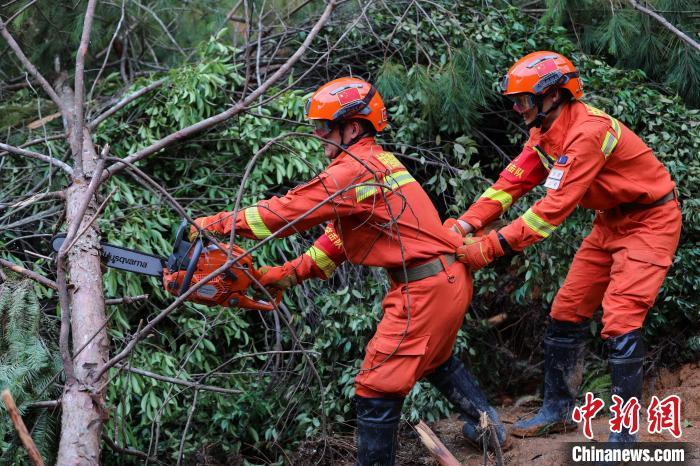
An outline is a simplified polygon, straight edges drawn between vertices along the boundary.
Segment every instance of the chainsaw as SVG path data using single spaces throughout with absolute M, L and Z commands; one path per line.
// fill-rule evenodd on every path
M 208 244 L 200 237 L 193 242 L 185 241 L 186 234 L 189 230 L 187 221 L 183 220 L 176 234 L 172 253 L 167 259 L 154 255 L 123 247 L 102 243 L 100 254 L 105 265 L 112 268 L 161 278 L 166 291 L 175 296 L 180 296 L 192 286 L 201 281 L 212 272 L 221 267 L 228 260 L 225 252 L 230 246 L 224 243 Z M 248 294 L 254 279 L 259 280 L 262 274 L 253 266 L 251 255 L 244 255 L 246 251 L 234 244 L 231 253 L 238 261 L 189 295 L 186 300 L 209 306 L 223 306 L 264 311 L 273 310 L 281 300 L 282 292 L 277 293 L 275 304 L 255 299 Z M 65 240 L 66 234 L 59 234 L 52 238 L 52 250 L 58 251 Z

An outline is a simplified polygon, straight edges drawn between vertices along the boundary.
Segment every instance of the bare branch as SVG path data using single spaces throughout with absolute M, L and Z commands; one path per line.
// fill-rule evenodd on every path
M 44 466 L 44 463 L 33 440 L 30 435 L 19 413 L 9 390 L 5 389 L 2 393 L 2 397 L 14 425 L 18 433 L 20 438 L 28 453 L 30 459 L 35 466 Z
M 73 169 L 67 164 L 61 161 L 50 156 L 12 146 L 6 144 L 0 143 L 0 150 L 19 155 L 43 161 L 50 164 L 62 169 L 71 176 L 73 176 Z
M 178 378 L 161 375 L 141 369 L 132 367 L 124 364 L 117 364 L 116 367 L 120 369 L 161 381 L 188 387 L 197 390 L 201 390 L 229 394 L 238 394 L 242 393 L 241 390 L 229 389 L 215 386 L 205 385 L 199 383 L 193 382 Z
M 115 451 L 121 453 L 147 460 L 154 460 L 149 455 L 141 451 L 129 448 L 125 448 L 121 447 L 114 442 L 105 432 L 102 437 L 110 448 Z
M 79 176 L 83 176 L 83 156 L 82 152 L 84 135 L 83 136 L 84 120 L 84 73 L 85 57 L 87 53 L 94 15 L 97 0 L 89 0 L 86 11 L 83 26 L 82 35 L 76 58 L 74 85 L 74 100 L 73 123 L 70 133 L 74 155 L 75 166 Z
M 159 87 L 169 80 L 167 78 L 163 78 L 126 96 L 112 107 L 97 117 L 87 125 L 88 129 L 92 130 L 101 124 L 106 119 L 133 101 Z
M 55 134 L 55 135 L 44 137 L 34 139 L 24 143 L 17 147 L 24 148 L 50 141 L 64 138 L 66 136 L 63 134 Z M 0 153 L 0 157 L 9 154 L 5 151 Z
M 106 299 L 105 302 L 106 305 L 112 305 L 131 304 L 139 301 L 146 300 L 150 297 L 147 293 L 143 295 L 140 295 L 129 297 Z
M 24 268 L 11 262 L 4 259 L 0 258 L 0 264 L 1 266 L 20 274 L 54 290 L 57 290 L 57 286 L 55 282 L 37 273 Z
M 61 401 L 59 400 L 49 400 L 47 401 L 41 401 L 35 402 L 30 405 L 32 408 L 39 409 L 52 409 L 57 408 L 61 406 Z
M 39 72 L 36 68 L 28 59 L 12 36 L 7 29 L 5 24 L 0 18 L 0 33 L 5 39 L 10 47 L 23 65 L 29 72 L 40 84 L 44 90 L 59 108 L 64 116 L 67 116 L 65 107 L 54 89 L 48 82 Z
M 126 161 L 132 163 L 159 151 L 176 142 L 190 137 L 229 119 L 242 111 L 252 102 L 265 93 L 268 88 L 286 74 L 305 52 L 311 43 L 318 34 L 329 18 L 336 5 L 336 0 L 330 0 L 323 13 L 307 36 L 302 44 L 288 60 L 269 78 L 253 92 L 229 109 L 225 111 L 175 132 L 124 159 Z M 106 168 L 104 178 L 107 178 L 125 167 L 114 165 Z
M 670 22 L 653 10 L 641 5 L 635 0 L 628 0 L 629 4 L 634 8 L 650 16 L 659 22 L 663 26 L 700 53 L 700 44 L 670 23 Z

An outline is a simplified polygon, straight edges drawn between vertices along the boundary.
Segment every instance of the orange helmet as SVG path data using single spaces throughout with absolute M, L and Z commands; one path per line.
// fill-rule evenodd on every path
M 344 77 L 329 82 L 317 89 L 307 102 L 305 112 L 306 116 L 314 125 L 316 134 L 324 138 L 330 131 L 330 123 L 351 119 L 363 119 L 369 121 L 378 133 L 387 126 L 387 113 L 382 98 L 372 85 L 362 80 L 356 78 Z
M 501 91 L 504 96 L 525 93 L 540 95 L 546 94 L 552 87 L 558 87 L 566 89 L 570 92 L 574 99 L 580 99 L 583 94 L 583 87 L 578 72 L 570 60 L 558 53 L 547 51 L 539 51 L 529 54 L 517 61 L 509 70 L 503 78 L 501 85 Z

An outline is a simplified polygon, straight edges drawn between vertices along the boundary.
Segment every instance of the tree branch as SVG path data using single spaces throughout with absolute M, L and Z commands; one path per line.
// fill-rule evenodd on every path
M 133 101 L 159 87 L 166 82 L 169 78 L 163 78 L 145 87 L 140 89 L 125 97 L 117 103 L 115 105 L 98 116 L 86 126 L 91 130 L 102 124 L 101 123 L 106 119 Z
M 33 440 L 30 435 L 19 413 L 9 390 L 5 389 L 2 393 L 2 397 L 14 425 L 18 433 L 20 438 L 28 453 L 30 459 L 35 466 L 44 466 L 44 463 Z
M 136 368 L 123 364 L 118 364 L 114 367 L 140 375 L 148 377 L 153 379 L 178 385 L 184 386 L 198 390 L 202 390 L 228 394 L 239 394 L 243 392 L 240 390 L 230 389 L 214 386 L 204 385 L 178 378 L 166 376 L 151 372 L 142 369 Z
M 55 158 L 46 155 L 12 146 L 6 144 L 0 143 L 0 150 L 35 159 L 48 163 L 62 169 L 71 176 L 73 176 L 73 169 L 67 164 Z
M 78 171 L 78 175 L 82 177 L 84 172 L 82 151 L 83 147 L 84 109 L 84 73 L 85 57 L 87 53 L 94 15 L 97 0 L 89 0 L 86 11 L 83 26 L 81 41 L 77 52 L 76 59 L 74 85 L 74 100 L 73 123 L 70 133 L 74 155 L 75 167 Z
M 0 18 L 0 33 L 5 39 L 10 47 L 23 65 L 29 72 L 40 84 L 44 90 L 59 108 L 64 116 L 67 116 L 66 111 L 61 100 L 54 89 L 48 82 L 39 72 L 36 68 L 28 59 L 12 36 L 7 29 L 5 24 Z
M 318 34 L 329 18 L 336 5 L 336 0 L 330 0 L 323 13 L 307 36 L 302 44 L 288 60 L 275 73 L 253 92 L 229 109 L 225 111 L 175 132 L 124 159 L 128 163 L 133 163 L 161 150 L 174 143 L 192 136 L 231 118 L 241 112 L 251 103 L 266 92 L 268 88 L 286 74 L 305 52 L 311 43 Z M 115 167 L 116 163 L 106 169 L 103 178 L 107 178 L 125 167 L 123 165 Z
M 634 8 L 650 16 L 659 22 L 663 26 L 700 53 L 700 44 L 670 23 L 670 22 L 653 10 L 641 5 L 635 0 L 628 0 L 629 4 Z
M 55 282 L 37 273 L 24 268 L 11 262 L 4 259 L 0 258 L 0 265 L 14 272 L 29 278 L 37 282 L 54 290 L 57 290 L 57 286 Z

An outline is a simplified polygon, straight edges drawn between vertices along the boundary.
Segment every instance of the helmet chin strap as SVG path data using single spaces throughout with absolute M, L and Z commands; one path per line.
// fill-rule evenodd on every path
M 552 104 L 549 110 L 543 111 L 543 107 L 544 97 L 550 93 L 543 95 L 535 95 L 535 101 L 538 112 L 534 119 L 531 123 L 527 124 L 527 129 L 536 128 L 540 128 L 546 116 L 560 106 L 564 101 L 564 99 L 560 99 Z
M 339 155 L 341 151 L 346 151 L 350 147 L 355 144 L 369 133 L 365 130 L 352 139 L 346 143 L 339 143 L 340 148 L 337 148 L 336 154 L 332 157 L 334 158 Z M 341 139 L 342 138 L 343 130 L 346 124 L 342 124 L 340 128 Z

